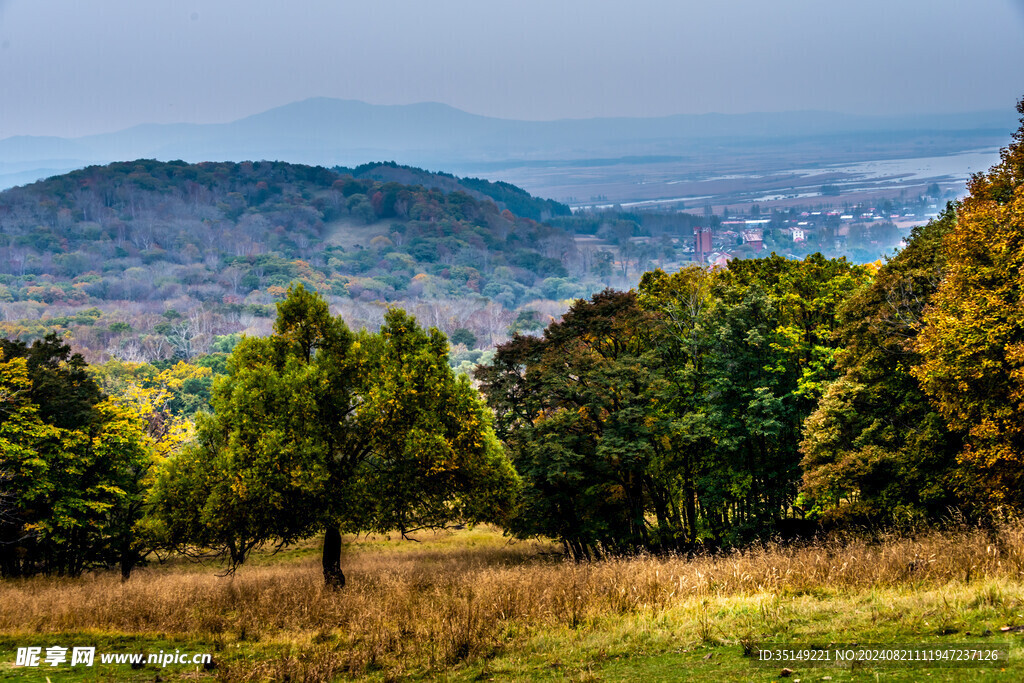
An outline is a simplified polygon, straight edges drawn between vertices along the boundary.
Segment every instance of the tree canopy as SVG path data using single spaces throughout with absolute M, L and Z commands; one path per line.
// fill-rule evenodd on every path
M 639 294 L 607 291 L 575 304 L 559 323 L 551 324 L 540 338 L 518 336 L 498 349 L 493 364 L 477 373 L 524 484 L 523 500 L 514 523 L 517 533 L 555 535 L 577 557 L 647 548 L 682 548 L 704 539 L 714 543 L 736 542 L 769 532 L 792 510 L 801 476 L 797 446 L 803 421 L 835 374 L 832 340 L 836 307 L 868 279 L 866 269 L 816 255 L 799 262 L 776 257 L 731 263 L 728 269 L 709 272 L 695 267 L 670 275 L 658 270 L 644 275 Z
M 516 489 L 516 477 L 492 433 L 487 412 L 464 376 L 456 376 L 447 364 L 447 340 L 437 330 L 424 331 L 412 317 L 397 309 L 390 310 L 379 334 L 351 333 L 340 318 L 330 316 L 325 300 L 299 285 L 279 305 L 273 336 L 243 339 L 229 356 L 227 376 L 214 383 L 211 414 L 197 417 L 197 441 L 170 462 L 157 487 L 160 514 L 174 542 L 225 549 L 234 565 L 242 562 L 253 548 L 265 542 L 289 543 L 317 532 L 325 532 L 324 571 L 328 584 L 344 585 L 339 556 L 341 530 L 410 530 L 453 523 L 495 520 L 507 510 Z
M 945 271 L 930 306 L 925 311 L 916 349 L 922 359 L 913 372 L 951 429 L 967 434 L 962 460 L 978 468 L 988 493 L 997 500 L 1018 507 L 1024 504 L 1024 301 L 1020 298 L 1024 287 L 1024 99 L 1017 105 L 1023 122 L 1010 145 L 1002 151 L 1001 162 L 986 172 L 974 175 L 968 185 L 969 194 L 957 212 L 956 228 L 944 237 Z
M 75 576 L 92 567 L 119 564 L 124 578 L 150 552 L 152 539 L 144 521 L 149 486 L 155 467 L 188 433 L 168 423 L 158 434 L 151 430 L 153 409 L 141 403 L 105 397 L 89 374 L 85 362 L 58 338 L 52 336 L 31 345 L 0 339 L 0 546 L 0 571 L 8 577 L 41 572 Z
M 801 447 L 803 455 L 803 505 L 830 518 L 863 521 L 935 519 L 951 507 L 969 501 L 969 478 L 960 475 L 956 460 L 962 439 L 949 429 L 912 374 L 924 359 L 916 347 L 923 315 L 936 293 L 945 265 L 944 238 L 956 228 L 955 207 L 950 207 L 940 219 L 914 229 L 905 248 L 879 269 L 872 283 L 852 297 L 840 310 L 838 367 L 843 376 L 831 384 L 806 422 Z

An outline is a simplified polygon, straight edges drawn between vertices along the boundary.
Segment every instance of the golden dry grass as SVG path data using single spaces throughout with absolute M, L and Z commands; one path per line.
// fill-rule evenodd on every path
M 940 595 L 949 607 L 949 594 L 961 608 L 1008 603 L 1018 610 L 1024 567 L 1024 527 L 1009 524 L 994 532 L 972 529 L 877 541 L 835 540 L 799 547 L 765 546 L 731 554 L 693 558 L 644 556 L 575 564 L 539 552 L 551 548 L 529 543 L 505 545 L 498 536 L 466 531 L 464 536 L 435 537 L 419 546 L 398 541 L 362 544 L 345 557 L 349 586 L 339 592 L 324 590 L 316 557 L 307 555 L 293 561 L 243 567 L 232 577 L 217 576 L 214 569 L 148 568 L 123 585 L 114 573 L 100 573 L 77 579 L 38 578 L 0 582 L 0 633 L 7 635 L 92 632 L 204 640 L 221 650 L 256 653 L 225 657 L 217 675 L 226 680 L 331 680 L 344 675 L 377 672 L 387 677 L 448 671 L 464 662 L 495 657 L 547 631 L 642 630 L 661 619 L 663 628 L 682 628 L 693 641 L 712 643 L 726 635 L 719 624 L 733 609 L 759 638 L 784 630 L 803 599 L 857 600 L 868 592 L 890 590 L 889 605 L 909 601 L 897 618 L 913 613 L 915 596 Z M 873 619 L 887 619 L 884 610 L 873 604 Z M 934 620 L 957 617 L 935 613 Z

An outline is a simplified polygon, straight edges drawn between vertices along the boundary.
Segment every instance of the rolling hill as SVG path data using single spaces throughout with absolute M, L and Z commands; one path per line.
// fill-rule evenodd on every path
M 569 214 L 566 206 L 534 198 L 512 186 L 427 172 L 390 163 L 367 165 L 346 173 L 321 167 L 274 162 L 200 163 L 139 160 L 87 168 L 0 193 L 0 321 L 0 336 L 37 338 L 54 328 L 65 331 L 88 356 L 154 360 L 209 351 L 219 335 L 265 331 L 276 302 L 291 282 L 302 282 L 330 297 L 355 327 L 376 325 L 388 304 L 400 303 L 447 332 L 467 327 L 485 346 L 504 336 L 518 309 L 532 301 L 585 295 L 605 285 L 590 275 L 570 231 L 512 213 L 509 206 L 538 218 Z

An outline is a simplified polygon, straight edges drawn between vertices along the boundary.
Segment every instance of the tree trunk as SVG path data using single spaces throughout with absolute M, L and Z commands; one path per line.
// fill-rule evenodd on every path
M 128 547 L 122 547 L 121 552 L 120 561 L 121 581 L 124 582 L 128 581 L 136 563 L 136 557 L 134 552 Z
M 322 556 L 322 562 L 325 586 L 332 589 L 339 589 L 345 587 L 345 577 L 341 569 L 340 561 L 342 544 L 340 531 L 335 527 L 328 527 L 325 533 Z
M 688 450 L 684 452 L 683 483 L 684 513 L 688 541 L 691 546 L 696 543 L 697 535 L 697 512 L 696 489 L 694 481 L 692 458 L 691 454 Z

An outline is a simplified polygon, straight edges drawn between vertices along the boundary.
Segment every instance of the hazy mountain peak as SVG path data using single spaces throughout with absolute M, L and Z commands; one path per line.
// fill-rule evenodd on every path
M 380 106 L 356 100 L 313 97 L 222 124 L 144 124 L 113 133 L 71 139 L 21 136 L 0 141 L 0 187 L 32 180 L 85 165 L 133 158 L 182 159 L 187 161 L 265 159 L 311 164 L 355 166 L 373 159 L 390 158 L 404 164 L 461 171 L 484 164 L 546 160 L 580 160 L 625 157 L 691 154 L 696 146 L 724 141 L 731 143 L 888 131 L 997 129 L 1002 133 L 1013 129 L 1016 121 L 1006 111 L 919 117 L 867 117 L 816 111 L 734 114 L 715 113 L 644 118 L 607 118 L 549 121 L 517 121 L 475 115 L 438 102 Z

